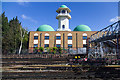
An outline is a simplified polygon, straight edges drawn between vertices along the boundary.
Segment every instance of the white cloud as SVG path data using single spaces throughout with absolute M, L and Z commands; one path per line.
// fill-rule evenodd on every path
M 22 18 L 28 20 L 32 22 L 37 23 L 37 20 L 32 19 L 32 18 L 27 16 L 23 14 L 24 15 L 21 15 Z
M 28 17 L 23 14 L 21 17 L 24 19 L 26 19 Z
M 30 1 L 28 0 L 17 0 L 17 3 L 20 5 L 24 5 Z
M 120 16 L 116 16 L 115 18 L 110 19 L 110 22 L 118 22 L 116 21 L 120 20 Z

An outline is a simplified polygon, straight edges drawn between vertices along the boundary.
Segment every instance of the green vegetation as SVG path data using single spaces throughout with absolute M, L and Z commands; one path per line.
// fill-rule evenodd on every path
M 2 17 L 2 21 L 0 18 L 0 29 L 2 32 L 2 37 L 0 35 L 0 41 L 1 39 L 2 38 L 2 53 L 5 54 L 17 54 L 19 53 L 20 54 L 24 52 L 21 50 L 28 49 L 28 40 L 29 34 L 28 36 L 28 31 L 22 27 L 21 23 L 18 19 L 17 16 L 9 21 L 8 20 L 8 19 L 5 15 L 5 11 L 0 17 L 1 19 Z M 55 47 L 51 48 L 47 47 L 46 50 L 47 48 L 47 53 L 50 54 L 62 54 L 63 52 L 63 50 L 64 49 Z M 42 47 L 36 47 L 35 49 L 34 47 L 33 53 L 38 53 L 42 54 L 44 50 L 44 48 Z
M 27 49 L 28 48 L 27 43 L 28 45 L 28 31 L 23 28 L 22 29 L 21 22 L 20 23 L 17 17 L 17 16 L 9 21 L 8 22 L 8 18 L 5 16 L 5 12 L 1 15 L 2 19 L 2 52 L 3 54 L 14 53 L 18 53 L 21 43 L 22 40 L 22 45 L 23 43 L 22 48 L 23 49 Z M 24 37 L 21 36 L 25 35 L 24 36 Z M 23 33 L 25 34 L 20 34 Z
M 53 53 L 56 54 L 57 52 L 58 47 L 57 49 L 57 47 L 53 47 Z
M 43 49 L 45 48 L 41 47 L 38 49 L 42 52 L 45 50 Z
M 63 49 L 61 48 L 54 47 L 50 48 L 48 47 L 47 46 L 46 51 L 45 53 L 50 54 L 62 54 L 63 53 Z M 35 51 L 32 53 L 38 54 L 38 53 L 42 54 L 44 50 L 44 48 L 42 47 L 37 48 L 39 47 L 35 47 L 33 51 Z

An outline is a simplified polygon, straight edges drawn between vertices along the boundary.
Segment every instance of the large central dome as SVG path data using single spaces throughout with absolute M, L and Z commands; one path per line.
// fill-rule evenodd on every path
M 39 31 L 56 31 L 49 25 L 42 25 L 36 30 Z
M 72 31 L 91 31 L 91 29 L 86 25 L 79 25 Z

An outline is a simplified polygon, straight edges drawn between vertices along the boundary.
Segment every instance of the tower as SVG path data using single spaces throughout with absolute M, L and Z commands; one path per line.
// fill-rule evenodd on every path
M 69 13 L 72 11 L 65 5 L 61 5 L 58 9 L 58 10 L 55 11 L 59 14 L 56 16 L 56 19 L 58 19 L 58 27 L 57 31 L 71 31 L 69 28 L 69 19 L 71 19 L 71 17 Z

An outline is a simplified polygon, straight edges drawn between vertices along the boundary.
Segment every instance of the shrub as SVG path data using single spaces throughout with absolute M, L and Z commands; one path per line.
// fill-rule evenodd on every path
M 61 55 L 62 52 L 62 48 L 58 48 L 58 51 Z
M 58 48 L 57 47 L 53 47 L 53 51 L 57 50 Z
M 45 48 L 41 47 L 39 48 L 40 52 L 43 52 L 45 50 L 43 49 Z
M 56 54 L 58 48 L 57 47 L 53 47 L 53 53 Z

